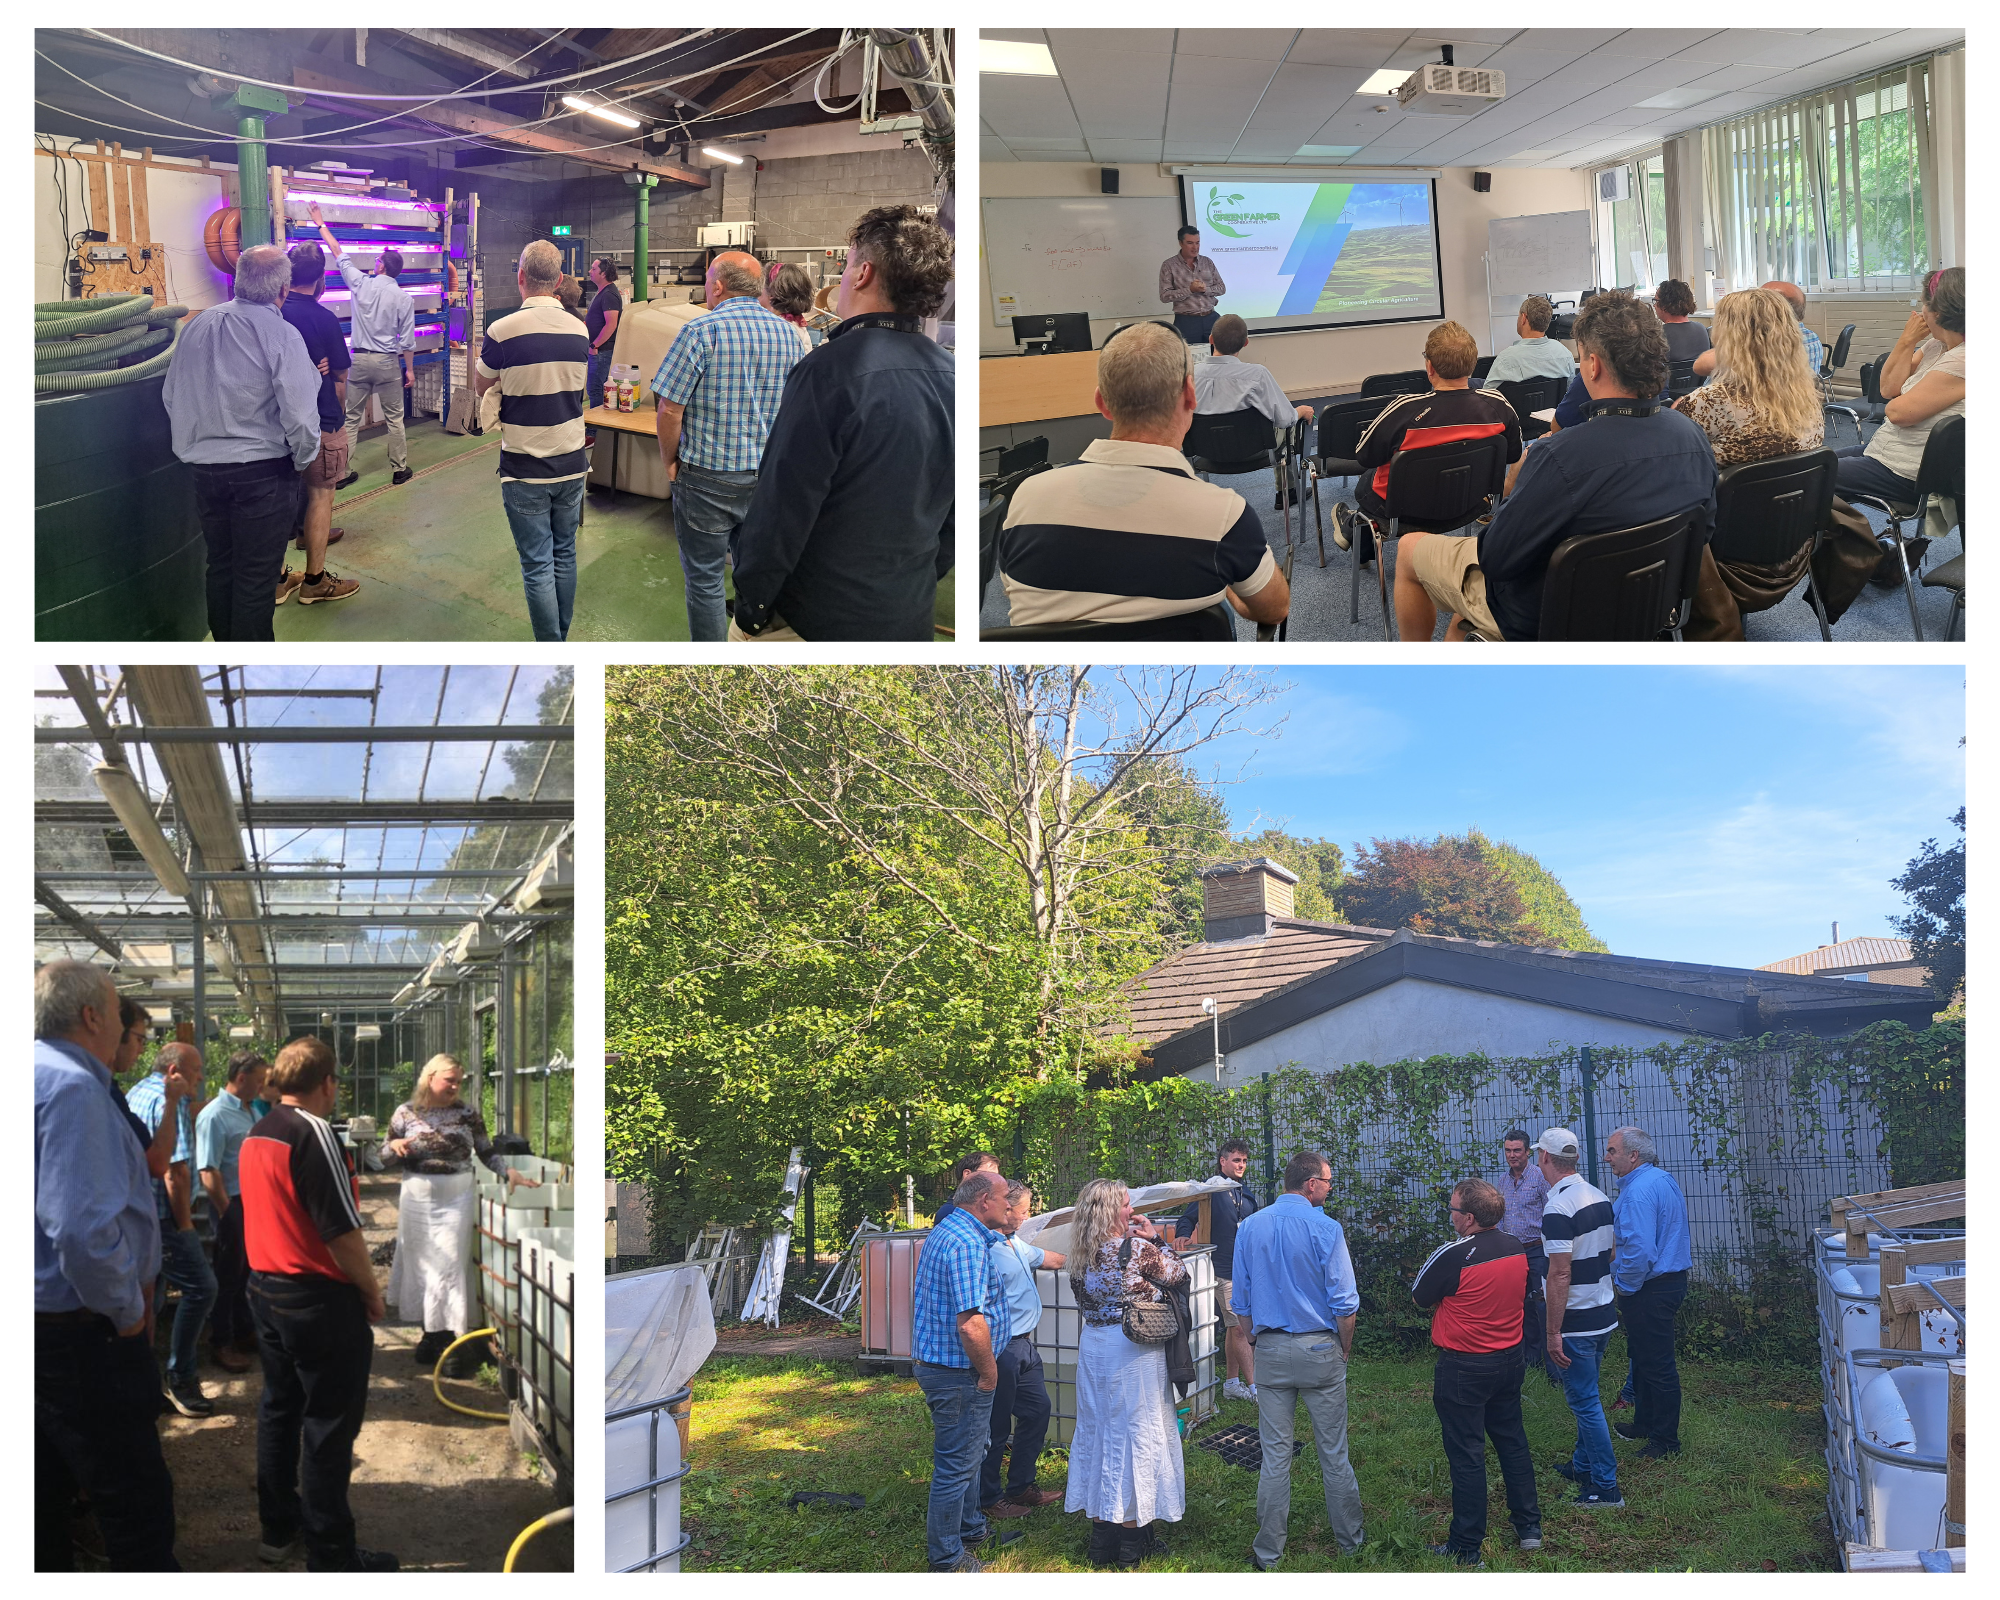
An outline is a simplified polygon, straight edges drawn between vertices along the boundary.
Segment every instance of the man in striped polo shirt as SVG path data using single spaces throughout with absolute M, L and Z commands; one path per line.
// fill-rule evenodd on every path
M 474 371 L 474 388 L 480 398 L 498 383 L 500 390 L 502 501 L 519 554 L 530 621 L 536 641 L 566 641 L 576 585 L 576 539 L 588 466 L 582 418 L 590 342 L 583 323 L 564 308 L 556 292 L 563 272 L 560 254 L 551 242 L 536 239 L 522 251 L 516 276 L 523 299 L 520 310 L 496 321 L 486 333 Z
M 1255 622 L 1278 622 L 1289 612 L 1289 587 L 1270 553 L 1260 520 L 1237 493 L 1199 479 L 1179 449 L 1198 406 L 1185 343 L 1168 328 L 1143 322 L 1114 333 L 1099 356 L 1096 405 L 1113 424 L 1110 439 L 1091 441 L 1078 462 L 1027 480 L 1015 494 L 998 541 L 998 562 L 1014 625 L 1144 621 L 1200 611 L 1226 598 L 1235 611 Z
M 1539 1167 L 1551 1186 L 1543 1209 L 1542 1230 L 1547 1257 L 1548 1361 L 1558 1372 L 1577 1425 L 1577 1443 L 1568 1461 L 1555 1463 L 1555 1471 L 1579 1487 L 1573 1503 L 1584 1508 L 1622 1508 L 1615 1458 L 1599 1389 L 1599 1369 L 1610 1334 L 1619 1326 L 1611 1272 L 1615 1241 L 1614 1210 L 1610 1199 L 1576 1172 L 1580 1143 L 1571 1130 L 1559 1127 L 1547 1129 L 1536 1144 Z

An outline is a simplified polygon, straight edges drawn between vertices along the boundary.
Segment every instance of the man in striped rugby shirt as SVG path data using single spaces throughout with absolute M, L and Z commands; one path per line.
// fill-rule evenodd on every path
M 1576 1172 L 1580 1143 L 1572 1130 L 1558 1127 L 1546 1130 L 1536 1145 L 1538 1164 L 1551 1187 L 1544 1205 L 1542 1227 L 1547 1258 L 1547 1359 L 1560 1375 L 1566 1399 L 1577 1422 L 1577 1443 L 1568 1461 L 1554 1464 L 1556 1471 L 1579 1487 L 1572 1504 L 1591 1509 L 1623 1507 L 1615 1459 L 1599 1390 L 1599 1370 L 1609 1335 L 1619 1326 L 1611 1273 L 1616 1225 L 1611 1200 Z

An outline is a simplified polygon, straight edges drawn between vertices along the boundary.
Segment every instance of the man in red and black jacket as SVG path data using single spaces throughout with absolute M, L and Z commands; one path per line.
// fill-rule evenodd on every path
M 249 1297 L 264 1377 L 258 1420 L 258 1492 L 263 1559 L 272 1565 L 290 1558 L 303 1534 L 308 1571 L 393 1571 L 400 1566 L 395 1556 L 358 1547 L 348 1494 L 355 1441 L 363 1421 L 373 1349 L 372 1324 L 384 1319 L 384 1300 L 366 1249 L 353 1166 L 329 1122 L 336 1096 L 335 1059 L 323 1040 L 305 1036 L 281 1049 L 266 1081 L 281 1102 L 246 1134 L 238 1157 Z
M 1452 1191 L 1450 1216 L 1457 1238 L 1429 1256 L 1412 1287 L 1417 1305 L 1434 1309 L 1431 1338 L 1438 1349 L 1433 1395 L 1452 1478 L 1453 1514 L 1448 1541 L 1431 1549 L 1467 1565 L 1478 1564 L 1487 1522 L 1486 1437 L 1491 1436 L 1501 1465 L 1509 1511 L 1521 1549 L 1541 1547 L 1540 1515 L 1533 1466 L 1521 1410 L 1523 1316 L 1531 1281 L 1525 1248 L 1519 1240 L 1497 1229 L 1506 1208 L 1494 1186 L 1476 1179 L 1462 1182 Z
M 1425 364 L 1431 387 L 1428 392 L 1400 396 L 1390 401 L 1361 437 L 1355 460 L 1363 470 L 1355 485 L 1359 513 L 1342 501 L 1335 506 L 1335 541 L 1342 549 L 1356 547 L 1360 561 L 1374 560 L 1373 526 L 1388 521 L 1387 497 L 1391 462 L 1400 451 L 1413 451 L 1476 438 L 1504 436 L 1506 460 L 1511 464 L 1522 456 L 1520 421 L 1509 403 L 1496 391 L 1471 389 L 1469 379 L 1480 357 L 1473 337 L 1462 325 L 1448 320 L 1432 330 L 1424 346 Z

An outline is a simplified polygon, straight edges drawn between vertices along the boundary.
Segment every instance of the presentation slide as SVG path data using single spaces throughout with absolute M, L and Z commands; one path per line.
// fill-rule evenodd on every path
M 1217 309 L 1243 317 L 1252 329 L 1296 329 L 1442 318 L 1443 314 L 1433 180 L 1326 182 L 1314 180 L 1236 179 L 1182 175 L 1183 201 L 1187 220 L 1201 231 L 1200 250 L 1213 261 L 1227 288 Z

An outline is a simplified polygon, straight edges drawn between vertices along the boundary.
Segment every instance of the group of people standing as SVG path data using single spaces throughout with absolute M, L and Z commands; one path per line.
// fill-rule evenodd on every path
M 329 1045 L 313 1035 L 292 1039 L 270 1061 L 247 1049 L 229 1059 L 224 1087 L 204 1105 L 204 1058 L 192 1042 L 168 1040 L 128 1090 L 118 1076 L 135 1069 L 151 1034 L 151 1018 L 94 965 L 58 959 L 35 971 L 35 1569 L 73 1571 L 78 1518 L 93 1515 L 112 1571 L 177 1571 L 174 1487 L 158 1432 L 163 1407 L 197 1420 L 217 1411 L 197 1375 L 205 1328 L 213 1363 L 232 1375 L 260 1369 L 256 1470 L 260 1561 L 278 1567 L 303 1554 L 307 1571 L 396 1571 L 397 1556 L 359 1546 L 348 1496 L 354 1444 L 365 1418 L 376 1325 L 388 1311 L 366 1244 L 353 1156 L 332 1125 L 338 1068 Z M 460 1065 L 443 1055 L 426 1065 L 411 1101 L 395 1111 L 387 1153 L 407 1166 L 391 1298 L 426 1330 L 420 1362 L 472 1325 L 470 1162 L 498 1163 L 476 1109 L 459 1103 Z M 167 1285 L 179 1292 L 164 1378 L 155 1359 L 155 1321 Z M 212 1264 L 192 1213 L 197 1174 L 214 1226 Z
M 1186 1250 L 1195 1244 L 1199 1201 L 1171 1227 L 1134 1212 L 1126 1185 L 1109 1178 L 1085 1183 L 1073 1208 L 1067 1256 L 1027 1247 L 1015 1237 L 1032 1204 L 1027 1184 L 1004 1178 L 992 1153 L 972 1152 L 952 1172 L 957 1185 L 926 1242 L 915 1282 L 915 1369 L 935 1426 L 926 1551 L 933 1571 L 980 1571 L 976 1550 L 1003 1546 L 1019 1535 L 988 1526 L 1056 1502 L 1092 1519 L 1087 1554 L 1094 1567 L 1129 1567 L 1167 1551 L 1158 1527 L 1181 1519 L 1187 1495 L 1173 1389 L 1186 1393 L 1193 1366 L 1162 1330 L 1188 1327 Z M 1580 1142 L 1568 1128 L 1505 1134 L 1502 1172 L 1457 1183 L 1448 1202 L 1453 1238 L 1426 1259 L 1411 1288 L 1416 1304 L 1433 1312 L 1434 1401 L 1452 1481 L 1453 1519 L 1433 1554 L 1478 1565 L 1487 1527 L 1486 1439 L 1494 1441 L 1519 1548 L 1540 1549 L 1543 1513 L 1522 1412 L 1522 1381 L 1534 1369 L 1559 1384 L 1577 1425 L 1573 1449 L 1551 1468 L 1576 1488 L 1569 1503 L 1586 1510 L 1622 1508 L 1613 1432 L 1653 1460 L 1679 1453 L 1681 1396 L 1673 1341 L 1691 1262 L 1687 1201 L 1642 1128 L 1612 1132 L 1603 1155 L 1620 1182 L 1615 1202 L 1578 1173 Z M 1264 1206 L 1246 1183 L 1248 1145 L 1232 1138 L 1218 1150 L 1216 1172 L 1237 1184 L 1207 1199 L 1225 1351 L 1224 1397 L 1256 1403 L 1261 1460 L 1251 1567 L 1272 1571 L 1286 1550 L 1297 1406 L 1307 1408 L 1330 1531 L 1344 1553 L 1365 1544 L 1362 1499 L 1348 1450 L 1347 1380 L 1361 1298 L 1343 1227 L 1324 1209 L 1333 1173 L 1323 1154 L 1301 1150 L 1284 1165 L 1281 1193 Z M 1081 1319 L 1066 1493 L 1035 1486 L 1051 1409 L 1033 1336 L 1044 1310 L 1033 1273 L 1043 1267 L 1067 1271 Z M 1630 1358 L 1631 1421 L 1610 1424 L 1599 1388 L 1608 1339 L 1623 1324 Z M 1012 1457 L 1004 1494 L 1000 1471 L 1011 1433 Z

